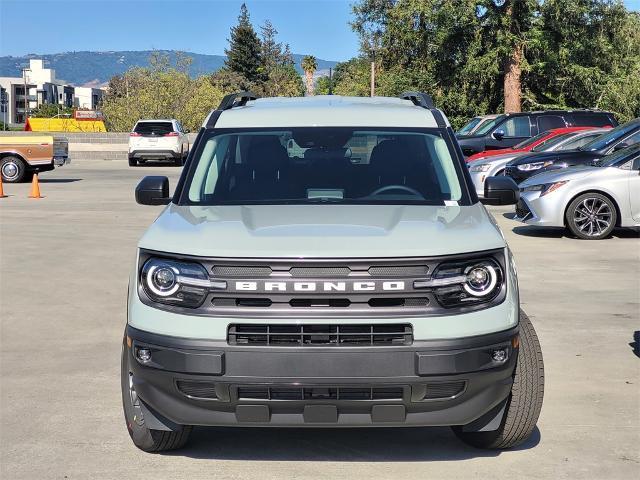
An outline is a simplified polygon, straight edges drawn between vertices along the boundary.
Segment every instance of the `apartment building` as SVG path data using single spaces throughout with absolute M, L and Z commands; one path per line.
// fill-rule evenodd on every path
M 55 104 L 65 107 L 75 107 L 85 109 L 96 109 L 102 97 L 103 91 L 97 88 L 85 87 L 75 87 L 60 79 L 56 78 L 55 69 L 45 68 L 44 61 L 40 59 L 30 59 L 29 68 L 23 68 L 23 77 L 0 77 L 0 88 L 5 90 L 7 102 L 6 107 L 6 113 L 7 123 L 11 125 L 18 125 L 24 123 L 30 111 L 43 104 Z

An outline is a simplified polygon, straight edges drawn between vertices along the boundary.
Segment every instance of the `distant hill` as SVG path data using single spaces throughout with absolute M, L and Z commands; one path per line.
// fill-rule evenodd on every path
M 22 67 L 28 66 L 29 60 L 33 58 L 45 60 L 45 67 L 56 70 L 56 77 L 77 86 L 98 86 L 106 84 L 113 75 L 121 74 L 133 66 L 148 67 L 150 55 L 155 51 L 115 51 L 97 52 L 85 51 L 38 55 L 32 54 L 21 56 L 6 56 L 0 57 L 0 76 L 22 77 Z M 184 52 L 185 55 L 192 58 L 190 73 L 193 76 L 214 72 L 223 66 L 225 57 L 220 55 L 208 55 L 189 52 Z M 337 62 L 318 59 L 318 74 L 333 67 Z M 175 61 L 177 52 L 173 50 L 158 50 L 154 52 L 168 54 Z M 302 73 L 300 65 L 301 60 L 304 55 L 294 54 L 297 70 Z

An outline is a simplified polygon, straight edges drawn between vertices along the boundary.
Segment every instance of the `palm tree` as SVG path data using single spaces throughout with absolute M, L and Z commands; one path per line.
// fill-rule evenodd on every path
M 313 76 L 317 68 L 317 61 L 315 57 L 311 55 L 306 55 L 302 60 L 301 65 L 305 75 L 307 95 L 312 96 L 314 93 L 314 89 Z

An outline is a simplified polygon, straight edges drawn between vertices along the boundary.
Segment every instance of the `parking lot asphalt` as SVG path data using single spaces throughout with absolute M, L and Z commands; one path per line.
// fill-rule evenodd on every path
M 27 199 L 29 184 L 4 185 L 8 198 L 0 199 L 0 368 L 1 450 L 0 477 L 4 479 L 55 479 L 214 478 L 219 479 L 358 478 L 381 479 L 410 478 L 543 478 L 635 479 L 640 467 L 640 359 L 632 353 L 633 332 L 640 329 L 640 241 L 637 233 L 621 231 L 606 241 L 581 241 L 565 237 L 562 232 L 519 225 L 508 217 L 512 208 L 491 208 L 516 256 L 523 305 L 538 331 L 545 359 L 546 391 L 539 427 L 530 440 L 515 450 L 499 452 L 477 450 L 461 444 L 447 428 L 333 430 L 229 428 L 197 428 L 187 449 L 168 454 L 146 454 L 135 448 L 128 436 L 121 410 L 119 366 L 129 271 L 133 264 L 137 240 L 162 208 L 136 205 L 132 194 L 139 179 L 146 174 L 169 175 L 173 187 L 180 171 L 172 166 L 129 168 L 125 162 L 74 159 L 74 163 L 41 176 L 42 200 Z

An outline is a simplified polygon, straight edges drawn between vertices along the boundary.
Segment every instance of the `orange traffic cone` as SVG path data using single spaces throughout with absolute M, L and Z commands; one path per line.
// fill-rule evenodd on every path
M 0 198 L 5 198 L 8 196 L 4 194 L 2 180 L 2 174 L 0 174 Z
M 38 174 L 34 173 L 32 181 L 32 185 L 31 192 L 29 196 L 29 198 L 34 198 L 38 199 L 43 198 L 40 193 L 38 178 Z

